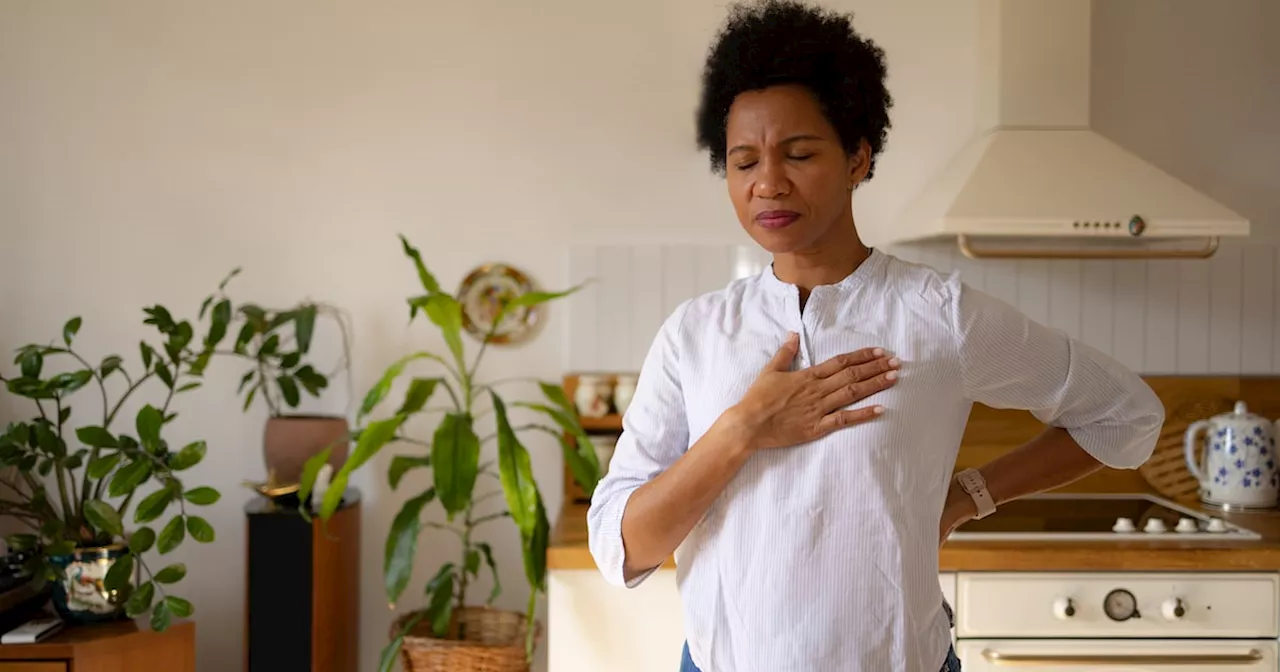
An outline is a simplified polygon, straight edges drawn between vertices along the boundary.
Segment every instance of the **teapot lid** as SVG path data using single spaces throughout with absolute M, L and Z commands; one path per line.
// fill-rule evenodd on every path
M 1249 420 L 1256 420 L 1263 421 L 1264 419 L 1248 411 L 1245 401 L 1236 401 L 1232 412 L 1223 414 L 1217 417 L 1224 419 Z

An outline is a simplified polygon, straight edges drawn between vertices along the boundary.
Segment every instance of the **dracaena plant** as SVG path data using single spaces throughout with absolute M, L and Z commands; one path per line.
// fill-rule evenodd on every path
M 419 536 L 426 529 L 444 530 L 458 540 L 457 561 L 443 564 L 425 586 L 425 607 L 415 612 L 405 628 L 382 653 L 382 669 L 389 669 L 404 637 L 421 619 L 427 619 L 437 636 L 445 636 L 453 613 L 468 604 L 468 591 L 482 570 L 492 573 L 493 589 L 484 599 L 490 605 L 501 592 L 497 569 L 490 545 L 474 537 L 479 526 L 510 518 L 520 535 L 525 574 L 530 588 L 527 616 L 531 625 L 538 594 L 546 589 L 546 551 L 550 529 L 545 503 L 534 478 L 530 455 L 520 437 L 529 432 L 545 433 L 557 440 L 574 477 L 588 493 L 593 492 L 601 471 L 595 450 L 560 385 L 539 382 L 541 397 L 533 401 L 510 400 L 492 384 L 482 384 L 475 377 L 493 330 L 482 341 L 470 362 L 462 338 L 462 307 L 457 297 L 443 291 L 418 252 L 402 235 L 402 249 L 414 265 L 425 293 L 408 299 L 411 321 L 422 314 L 440 331 L 448 353 L 416 352 L 393 363 L 365 396 L 357 418 L 356 447 L 333 478 L 318 507 L 323 519 L 336 512 L 350 474 L 390 444 L 406 446 L 407 450 L 391 458 L 387 481 L 394 490 L 411 469 L 431 469 L 431 486 L 411 494 L 394 519 L 386 541 L 384 567 L 385 592 L 392 606 L 400 599 L 410 580 Z M 369 420 L 367 416 L 378 408 L 410 366 L 431 365 L 433 373 L 413 374 L 396 411 L 383 419 Z M 567 296 L 569 292 L 529 292 L 506 301 L 493 322 L 495 328 L 509 311 L 533 306 Z M 311 460 L 303 472 L 300 495 L 306 502 L 320 468 L 329 459 L 327 450 Z M 548 421 L 514 426 L 507 411 L 514 406 L 529 410 Z M 424 510 L 434 502 L 442 506 L 445 522 L 424 522 Z M 434 423 L 434 430 L 418 436 L 409 427 L 410 421 L 422 417 Z M 481 462 L 481 448 L 486 443 L 496 444 L 497 461 Z M 530 626 L 526 647 L 532 655 L 534 627 Z M 435 398 L 440 404 L 427 406 Z
M 83 320 L 75 316 L 64 325 L 61 345 L 28 344 L 19 349 L 13 363 L 19 367 L 18 375 L 0 376 L 8 392 L 33 403 L 33 418 L 9 423 L 0 438 L 0 513 L 10 515 L 31 530 L 7 538 L 11 549 L 30 551 L 27 568 L 42 582 L 61 578 L 50 557 L 70 555 L 74 550 L 127 542 L 126 554 L 117 559 L 105 577 L 105 588 L 116 591 L 130 617 L 151 613 L 150 622 L 155 630 L 166 630 L 172 618 L 188 618 L 194 610 L 190 602 L 170 592 L 172 585 L 185 578 L 186 566 L 177 562 L 155 570 L 143 556 L 151 549 L 164 556 L 180 546 L 188 535 L 199 543 L 212 543 L 216 532 L 196 508 L 217 503 L 221 494 L 211 486 L 189 486 L 182 473 L 198 464 L 206 454 L 206 443 L 198 439 L 180 447 L 170 445 L 165 432 L 179 417 L 173 406 L 179 395 L 197 388 L 208 360 L 192 354 L 192 324 L 173 320 L 168 310 L 158 305 L 145 309 L 145 322 L 159 330 L 159 345 L 141 341 L 137 368 L 129 367 L 122 356 L 111 354 L 95 364 L 73 346 Z M 151 395 L 132 418 L 122 413 L 127 401 L 142 402 L 142 395 Z M 142 580 L 132 587 L 136 568 Z M 147 483 L 159 486 L 147 494 Z
M 238 392 L 243 395 L 243 409 L 247 411 L 257 399 L 263 401 L 272 417 L 280 417 L 301 403 L 303 393 L 318 398 L 328 386 L 330 377 L 349 366 L 350 329 L 346 314 L 337 307 L 307 301 L 287 309 L 269 309 L 253 303 L 235 305 L 226 292 L 226 286 L 241 270 L 236 267 L 219 285 L 217 291 L 204 300 L 199 313 L 200 320 L 209 319 L 209 336 L 205 352 L 241 358 L 250 363 L 240 380 Z M 335 370 L 322 374 L 309 359 L 318 317 L 330 318 L 339 326 L 343 344 L 343 356 Z M 218 347 L 233 328 L 238 331 L 229 349 Z

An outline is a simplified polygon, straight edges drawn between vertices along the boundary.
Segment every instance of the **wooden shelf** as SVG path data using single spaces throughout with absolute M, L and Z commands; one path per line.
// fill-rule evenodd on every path
M 614 433 L 621 433 L 622 429 L 622 416 L 615 414 L 611 414 L 600 418 L 579 417 L 579 421 L 583 429 L 589 433 L 599 433 L 603 434 Z

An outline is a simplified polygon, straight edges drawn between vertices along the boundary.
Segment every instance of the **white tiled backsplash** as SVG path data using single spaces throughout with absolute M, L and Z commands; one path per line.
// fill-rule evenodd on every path
M 891 247 L 889 253 L 945 271 L 959 269 L 965 282 L 1015 304 L 1035 320 L 1060 329 L 1109 354 L 1143 374 L 1280 374 L 1280 272 L 1280 246 L 1225 246 L 1210 260 L 1110 261 L 975 261 L 966 258 L 949 245 Z M 564 360 L 571 371 L 637 371 L 662 320 L 684 299 L 720 288 L 735 278 L 761 271 L 769 258 L 754 246 L 673 246 L 576 246 L 570 251 L 570 274 L 572 283 L 594 280 L 567 301 L 569 327 Z

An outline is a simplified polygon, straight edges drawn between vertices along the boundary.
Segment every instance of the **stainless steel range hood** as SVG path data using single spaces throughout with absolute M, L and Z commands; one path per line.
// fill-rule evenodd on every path
M 1215 253 L 1220 237 L 1249 235 L 1249 220 L 1089 128 L 1091 0 L 979 0 L 979 63 L 978 120 L 982 129 L 907 208 L 890 243 L 954 238 L 965 255 L 976 258 L 1204 258 Z M 1154 123 L 1164 113 L 1159 109 L 1148 110 Z

